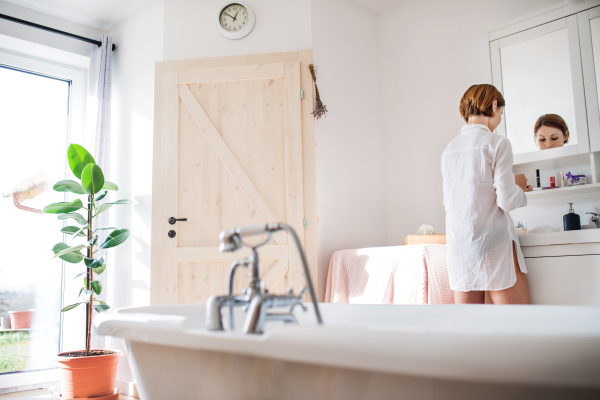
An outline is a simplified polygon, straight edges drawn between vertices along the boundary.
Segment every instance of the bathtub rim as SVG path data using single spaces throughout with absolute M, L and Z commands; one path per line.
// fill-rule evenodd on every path
M 600 332 L 594 330 L 587 335 L 550 335 L 546 336 L 516 335 L 472 335 L 432 332 L 410 329 L 385 329 L 381 327 L 333 326 L 320 327 L 307 325 L 273 327 L 264 335 L 258 336 L 227 332 L 209 332 L 201 328 L 189 326 L 189 319 L 183 316 L 138 313 L 134 311 L 157 309 L 151 306 L 121 309 L 112 314 L 104 313 L 94 319 L 94 329 L 97 334 L 117 336 L 126 340 L 193 349 L 232 353 L 312 364 L 396 374 L 463 381 L 549 386 L 600 388 Z M 198 305 L 183 306 L 160 306 L 164 312 L 171 307 L 197 309 Z M 507 352 L 522 358 L 518 368 Z M 592 316 L 600 316 L 600 308 L 588 308 Z M 425 350 L 425 354 L 419 354 L 418 349 Z M 151 315 L 154 321 L 145 321 Z M 362 342 L 361 348 L 355 345 Z

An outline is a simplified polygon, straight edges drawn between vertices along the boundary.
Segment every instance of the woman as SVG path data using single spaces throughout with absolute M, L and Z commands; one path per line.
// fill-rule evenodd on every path
M 561 147 L 569 141 L 569 131 L 566 122 L 559 115 L 553 114 L 545 114 L 536 121 L 534 128 L 534 139 L 538 147 L 542 150 L 558 147 Z
M 526 206 L 527 202 L 524 191 L 532 191 L 524 175 L 513 176 L 513 157 L 511 146 L 508 138 L 492 133 L 500 123 L 505 103 L 502 95 L 493 85 L 483 84 L 470 87 L 462 97 L 459 108 L 461 116 L 466 122 L 457 137 L 451 141 L 443 153 L 441 163 L 442 167 L 444 204 L 446 211 L 446 224 L 450 286 L 454 292 L 454 300 L 456 304 L 475 303 L 484 304 L 486 291 L 494 304 L 529 304 L 529 296 L 524 274 L 526 270 L 518 239 L 509 212 L 517 208 Z

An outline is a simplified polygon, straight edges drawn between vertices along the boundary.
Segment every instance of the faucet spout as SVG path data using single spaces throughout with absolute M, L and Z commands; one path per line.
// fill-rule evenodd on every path
M 303 294 L 309 290 L 318 324 L 323 324 L 317 301 L 316 295 L 303 249 L 296 233 L 290 226 L 282 223 L 265 223 L 239 227 L 221 232 L 220 238 L 221 242 L 220 252 L 232 252 L 244 246 L 252 247 L 252 253 L 249 258 L 236 261 L 230 267 L 229 276 L 228 295 L 210 297 L 207 303 L 206 324 L 208 330 L 224 330 L 221 311 L 223 307 L 230 307 L 229 324 L 229 329 L 233 330 L 234 325 L 233 306 L 248 306 L 248 313 L 243 329 L 244 333 L 263 333 L 265 321 L 279 320 L 285 323 L 297 322 L 292 312 L 295 306 L 299 305 L 306 311 L 303 302 Z M 270 295 L 264 287 L 260 274 L 258 248 L 269 241 L 273 233 L 282 230 L 286 231 L 290 237 L 294 240 L 302 262 L 308 287 L 302 289 L 296 297 L 289 288 L 287 295 Z M 243 295 L 233 296 L 233 281 L 237 267 L 245 267 L 249 269 L 249 279 L 248 286 Z M 268 238 L 260 244 L 251 246 L 245 244 L 242 238 L 260 234 L 267 234 Z M 290 307 L 288 313 L 268 313 L 268 308 Z

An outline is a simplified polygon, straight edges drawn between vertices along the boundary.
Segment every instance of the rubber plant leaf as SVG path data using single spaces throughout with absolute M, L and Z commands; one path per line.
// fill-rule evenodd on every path
M 78 274 L 72 279 L 75 280 L 81 276 L 85 275 L 86 273 L 87 272 L 83 272 Z
M 100 245 L 100 249 L 106 249 L 114 247 L 119 245 L 125 241 L 129 236 L 131 232 L 127 229 L 118 229 L 113 231 L 109 234 L 104 242 Z
M 60 255 L 57 254 L 69 248 L 69 246 L 63 242 L 59 242 L 54 246 L 52 250 L 56 256 L 67 262 L 71 263 L 76 264 L 82 261 L 84 257 L 79 251 L 73 251 L 67 252 Z
M 96 231 L 107 230 L 113 230 L 118 228 L 115 227 L 100 227 L 93 230 L 94 234 Z
M 84 169 L 81 175 L 81 179 L 83 188 L 88 195 L 93 195 L 101 191 L 104 184 L 104 177 L 103 173 L 101 169 L 98 165 L 94 164 L 88 164 Z
M 84 229 L 87 229 L 87 225 L 82 226 L 84 227 L 72 226 L 67 226 L 61 229 L 61 232 L 66 234 L 80 237 L 84 237 L 86 236 L 83 232 Z
M 102 290 L 102 285 L 100 281 L 92 281 L 90 285 L 93 291 L 99 296 Z
M 108 191 L 105 190 L 104 193 L 103 193 L 94 199 L 95 201 L 99 201 L 103 199 L 104 199 L 108 192 Z
M 60 220 L 73 219 L 80 224 L 85 225 L 88 223 L 87 221 L 81 214 L 77 213 L 67 213 L 65 214 L 59 215 L 58 218 Z
M 104 304 L 98 304 L 100 305 L 95 305 L 93 306 L 94 310 L 100 313 L 101 312 L 108 310 L 110 307 L 108 305 Z
M 56 214 L 61 214 L 70 213 L 78 210 L 83 208 L 83 204 L 79 198 L 71 202 L 64 202 L 54 203 L 46 206 L 42 209 L 45 213 Z
M 105 182 L 102 189 L 107 190 L 119 191 L 117 190 L 119 189 L 118 186 L 114 183 L 109 181 L 105 181 Z
M 80 245 L 74 246 L 68 246 L 59 251 L 55 252 L 55 256 L 53 258 L 59 257 L 63 256 L 67 254 L 74 253 L 77 255 L 81 256 L 81 259 L 83 259 L 83 255 L 78 251 L 86 247 L 85 245 L 81 244 Z M 58 243 L 53 249 L 53 252 L 59 245 Z M 81 261 L 80 259 L 78 262 Z
M 97 268 L 101 266 L 104 262 L 104 258 L 102 256 L 100 259 L 86 258 L 84 260 L 85 265 L 89 268 Z
M 131 200 L 124 199 L 113 202 L 105 203 L 98 207 L 98 209 L 96 215 L 100 214 L 104 212 L 110 208 L 115 205 L 124 204 L 133 204 L 132 200 Z
M 106 266 L 106 264 L 102 264 L 101 266 L 96 268 L 92 268 L 95 273 L 99 275 L 105 270 Z
M 71 310 L 75 308 L 81 304 L 84 304 L 84 302 L 77 302 L 79 303 L 72 304 L 64 307 L 61 311 L 61 312 L 65 312 Z
M 81 184 L 75 181 L 71 180 L 63 180 L 54 184 L 53 189 L 58 192 L 70 192 L 78 194 L 86 194 L 81 185 Z
M 68 149 L 67 154 L 68 161 L 72 172 L 77 178 L 81 179 L 82 173 L 85 167 L 89 164 L 95 164 L 95 161 L 93 157 L 86 149 L 79 145 L 75 144 L 71 144 Z

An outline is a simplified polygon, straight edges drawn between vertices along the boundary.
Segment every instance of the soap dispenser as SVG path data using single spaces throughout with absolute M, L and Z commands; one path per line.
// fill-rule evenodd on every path
M 564 225 L 564 231 L 579 230 L 581 230 L 581 226 L 580 217 L 579 215 L 574 213 L 572 206 L 573 203 L 567 203 L 571 206 L 570 207 L 568 214 L 564 215 L 563 219 Z

